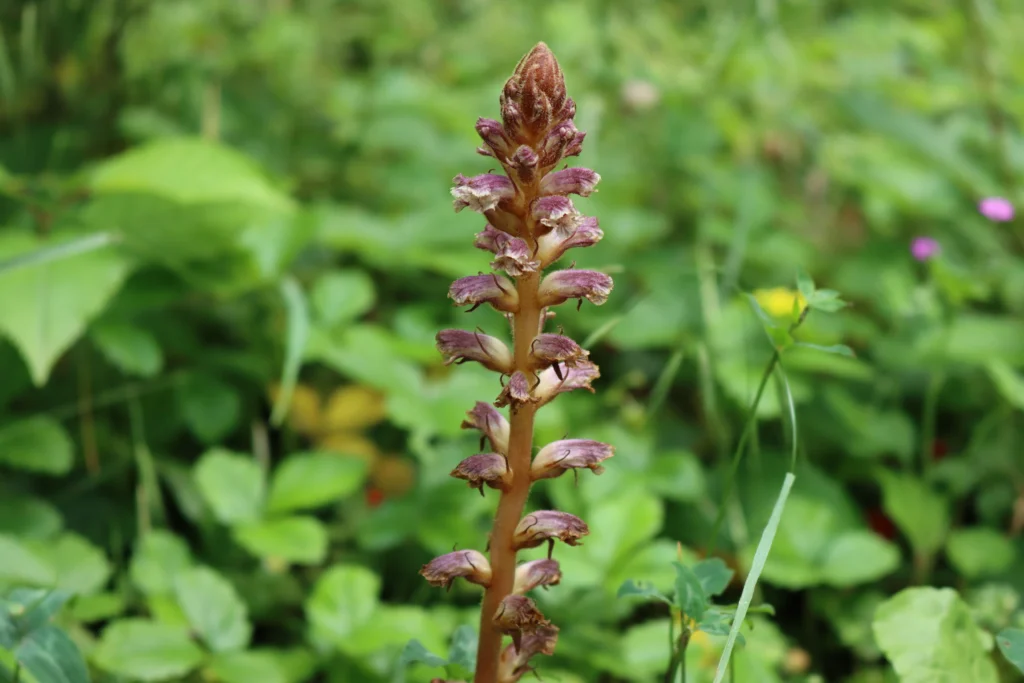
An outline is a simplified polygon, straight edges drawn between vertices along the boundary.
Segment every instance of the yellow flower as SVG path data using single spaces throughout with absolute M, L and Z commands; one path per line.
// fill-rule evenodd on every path
M 802 310 L 806 303 L 805 299 L 799 292 L 783 287 L 755 290 L 754 296 L 758 303 L 766 312 L 774 317 L 783 318 L 793 317 L 794 303 L 798 302 L 798 310 Z

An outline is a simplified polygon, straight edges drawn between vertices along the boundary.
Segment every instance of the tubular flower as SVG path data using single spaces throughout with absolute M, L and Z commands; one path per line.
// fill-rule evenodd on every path
M 583 439 L 570 439 L 552 442 L 540 450 L 533 460 L 531 467 L 531 474 L 534 480 L 559 477 L 565 470 L 587 468 L 599 475 L 605 470 L 601 463 L 614 455 L 614 447 L 601 442 Z
M 462 577 L 468 581 L 485 587 L 489 585 L 492 575 L 490 565 L 486 557 L 478 551 L 472 550 L 464 550 L 449 553 L 439 556 L 421 568 L 420 574 L 432 585 L 449 589 L 456 578 Z
M 446 357 L 445 365 L 470 361 L 475 361 L 480 363 L 491 370 L 507 374 L 512 372 L 513 364 L 512 354 L 504 343 L 493 337 L 477 332 L 463 330 L 450 329 L 440 331 L 436 336 L 437 349 Z
M 575 126 L 576 103 L 568 96 L 560 66 L 548 47 L 540 42 L 523 58 L 502 90 L 498 103 L 500 119 L 479 118 L 475 126 L 482 142 L 477 151 L 499 163 L 502 171 L 454 178 L 451 192 L 456 213 L 469 208 L 487 221 L 472 243 L 492 255 L 491 272 L 459 278 L 450 286 L 449 295 L 456 305 L 476 308 L 487 303 L 511 324 L 513 344 L 507 346 L 498 338 L 467 330 L 441 330 L 436 343 L 447 365 L 473 361 L 500 375 L 501 388 L 492 405 L 478 400 L 461 425 L 480 432 L 480 452 L 464 458 L 449 473 L 484 494 L 484 486 L 498 490 L 501 498 L 488 546 L 489 558 L 474 550 L 451 552 L 425 565 L 421 572 L 432 585 L 447 587 L 459 576 L 485 587 L 474 683 L 514 683 L 533 670 L 532 656 L 553 654 L 558 632 L 522 593 L 561 582 L 561 566 L 549 556 L 556 539 L 575 546 L 590 531 L 584 521 L 568 513 L 546 510 L 523 514 L 532 483 L 586 467 L 598 474 L 613 451 L 609 445 L 582 439 L 566 439 L 549 444 L 532 457 L 535 412 L 563 392 L 587 388 L 601 375 L 586 350 L 568 336 L 545 331 L 555 306 L 573 298 L 603 304 L 614 285 L 608 275 L 593 271 L 569 269 L 544 275 L 543 270 L 573 248 L 593 246 L 604 237 L 596 218 L 583 216 L 569 196 L 589 197 L 601 178 L 596 171 L 580 167 L 556 169 L 565 159 L 579 154 L 586 134 Z M 549 543 L 548 558 L 517 564 L 517 551 Z M 495 408 L 510 407 L 508 420 Z M 512 645 L 504 647 L 503 636 L 512 635 Z

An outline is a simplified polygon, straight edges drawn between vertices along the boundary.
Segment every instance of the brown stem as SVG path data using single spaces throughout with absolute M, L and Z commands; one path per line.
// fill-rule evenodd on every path
M 481 614 L 480 634 L 474 683 L 496 683 L 503 635 L 493 625 L 492 620 L 502 600 L 512 592 L 516 565 L 516 552 L 512 542 L 514 531 L 522 516 L 531 485 L 530 470 L 536 405 L 526 402 L 514 409 L 511 415 L 508 457 L 512 473 L 511 488 L 501 493 L 490 541 L 490 561 L 492 577 L 484 596 Z M 532 385 L 535 380 L 528 363 L 531 343 L 538 333 L 541 322 L 541 309 L 538 298 L 540 273 L 529 273 L 519 278 L 517 285 L 520 307 L 513 324 L 515 369 L 525 372 Z

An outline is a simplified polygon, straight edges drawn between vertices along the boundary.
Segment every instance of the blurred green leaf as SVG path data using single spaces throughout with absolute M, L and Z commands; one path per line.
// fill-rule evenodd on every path
M 376 296 L 373 281 L 366 273 L 356 270 L 347 271 L 330 271 L 319 277 L 313 287 L 311 298 L 318 322 L 322 325 L 332 327 L 352 321 L 373 307 Z
M 56 571 L 45 559 L 38 556 L 15 538 L 0 534 L 0 557 L 4 558 L 0 565 L 0 580 L 6 583 L 50 586 L 56 581 Z
M 283 650 L 260 649 L 240 652 L 223 652 L 214 654 L 210 662 L 210 669 L 223 683 L 252 683 L 256 681 L 263 683 L 299 683 L 308 680 L 315 667 L 315 661 L 311 654 L 303 650 Z
M 902 683 L 957 683 L 961 681 L 976 683 L 997 683 L 999 679 L 994 666 L 986 651 L 992 644 L 974 623 L 967 607 L 953 589 L 921 587 L 905 589 L 878 607 L 873 622 L 873 631 L 877 643 L 898 674 Z
M 185 422 L 196 437 L 208 444 L 216 444 L 236 426 L 241 413 L 241 401 L 237 392 L 228 384 L 214 377 L 201 374 L 191 374 L 178 385 L 178 401 Z
M 15 658 L 33 677 L 37 683 L 88 683 L 90 679 L 85 662 L 73 641 L 58 627 L 51 625 L 45 625 L 27 634 L 18 644 L 14 651 Z
M 704 594 L 710 598 L 721 594 L 727 588 L 735 572 L 728 568 L 723 560 L 719 558 L 709 558 L 693 565 L 692 570 L 699 580 Z
M 30 496 L 9 495 L 0 500 L 0 534 L 8 534 L 24 538 L 37 538 L 41 539 L 52 537 L 61 529 L 63 522 L 60 512 L 50 503 L 43 499 Z
M 190 640 L 187 628 L 154 622 L 143 619 L 132 618 L 115 621 L 105 628 L 92 655 L 93 662 L 102 669 L 117 675 L 140 681 L 157 681 L 170 678 L 182 678 L 201 663 L 204 656 L 202 650 Z
M 952 530 L 946 542 L 946 553 L 954 567 L 967 578 L 973 579 L 988 575 L 998 575 L 1009 569 L 1015 560 L 1016 552 L 1014 542 L 1002 534 L 992 529 L 979 527 Z
M 73 445 L 62 425 L 50 417 L 38 416 L 7 424 L 0 428 L 0 462 L 13 468 L 51 475 L 67 474 L 73 464 Z
M 168 594 L 173 591 L 175 577 L 192 566 L 192 559 L 188 547 L 183 540 L 167 531 L 156 529 L 148 532 L 141 539 L 130 562 L 130 575 L 133 582 L 137 587 L 150 596 Z
M 879 476 L 883 495 L 883 508 L 908 539 L 915 552 L 925 556 L 933 554 L 942 547 L 950 525 L 950 518 L 947 502 L 938 494 L 931 490 L 927 484 L 909 475 L 883 472 Z
M 855 355 L 850 347 L 840 344 L 827 346 L 802 342 L 798 342 L 794 345 L 823 352 L 833 354 L 854 358 Z
M 287 330 L 285 356 L 280 378 L 280 390 L 271 415 L 271 422 L 275 425 L 280 425 L 288 413 L 306 345 L 309 337 L 310 317 L 305 295 L 298 283 L 293 278 L 285 278 L 280 284 L 287 315 Z
M 671 600 L 665 596 L 651 584 L 632 580 L 627 580 L 621 584 L 617 592 L 616 597 L 629 597 L 636 596 L 646 598 L 663 602 L 667 604 L 673 604 Z
M 313 565 L 321 563 L 326 556 L 328 541 L 327 532 L 320 520 L 310 517 L 294 516 L 249 523 L 236 526 L 233 530 L 236 541 L 254 555 L 265 558 L 270 558 L 302 564 Z
M 164 363 L 163 352 L 156 338 L 149 332 L 141 328 L 122 322 L 102 322 L 93 326 L 90 332 L 90 336 L 101 352 L 110 362 L 126 373 L 147 377 L 151 377 L 159 373 Z
M 99 591 L 107 582 L 113 569 L 102 549 L 94 545 L 82 536 L 69 532 L 65 532 L 56 538 L 45 541 L 34 541 L 31 546 L 36 554 L 57 570 L 55 587 L 76 595 L 87 595 Z
M 828 544 L 822 559 L 821 575 L 825 583 L 838 587 L 846 587 L 868 583 L 879 579 L 892 573 L 899 568 L 901 559 L 899 550 L 895 545 L 866 530 L 845 531 Z
M 1018 410 L 1024 410 L 1024 377 L 1015 372 L 1006 362 L 999 360 L 993 360 L 986 364 L 986 370 L 999 392 L 1008 403 Z
M 252 636 L 252 626 L 248 619 L 247 609 L 232 584 L 215 571 L 207 567 L 194 567 L 184 571 L 174 578 L 174 592 L 192 628 L 213 652 L 220 652 L 240 650 L 246 648 Z
M 194 468 L 194 477 L 201 493 L 217 519 L 225 524 L 232 524 L 257 521 L 261 517 L 264 505 L 264 488 L 263 473 L 252 457 L 232 452 L 219 448 L 208 450 L 200 459 Z
M 996 641 L 1005 658 L 1014 665 L 1019 670 L 1024 674 L 1024 629 L 1012 629 L 1008 628 L 1001 631 L 996 637 Z
M 448 660 L 432 653 L 428 651 L 420 641 L 414 639 L 408 642 L 402 651 L 399 661 L 399 667 L 406 667 L 414 663 L 421 663 L 431 667 L 441 667 L 448 664 Z
M 682 502 L 696 502 L 706 492 L 706 480 L 700 462 L 691 451 L 673 451 L 657 454 L 647 472 L 649 489 L 670 500 Z
M 319 507 L 351 495 L 362 485 L 368 472 L 367 464 L 364 460 L 325 453 L 301 453 L 288 456 L 277 469 L 271 481 L 267 507 L 269 512 L 284 512 Z
M 341 644 L 365 624 L 377 608 L 381 582 L 379 577 L 369 569 L 355 565 L 334 565 L 324 572 L 317 581 L 305 605 L 307 617 L 319 638 L 325 639 L 334 644 Z
M 674 602 L 689 619 L 700 621 L 709 605 L 709 600 L 703 588 L 701 579 L 689 568 L 677 562 L 674 566 L 676 571 L 675 594 Z

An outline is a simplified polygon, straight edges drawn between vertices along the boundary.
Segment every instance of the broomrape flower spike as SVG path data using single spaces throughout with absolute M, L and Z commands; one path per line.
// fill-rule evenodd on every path
M 497 161 L 503 172 L 454 177 L 452 192 L 454 211 L 468 209 L 482 215 L 486 223 L 473 239 L 474 246 L 493 255 L 490 272 L 459 278 L 448 291 L 456 306 L 476 307 L 486 304 L 498 311 L 511 325 L 511 346 L 478 330 L 444 330 L 437 334 L 437 345 L 447 365 L 473 361 L 500 375 L 501 389 L 491 404 L 478 400 L 461 427 L 479 431 L 481 453 L 468 456 L 450 472 L 484 494 L 484 486 L 498 490 L 500 496 L 488 546 L 489 558 L 472 549 L 445 554 L 424 566 L 420 573 L 433 585 L 448 588 L 456 577 L 485 587 L 480 619 L 480 634 L 474 683 L 513 683 L 534 669 L 533 656 L 553 654 L 559 630 L 548 622 L 525 593 L 559 584 L 563 574 L 550 552 L 557 539 L 573 547 L 590 531 L 584 521 L 567 512 L 544 510 L 523 514 L 532 483 L 585 467 L 599 474 L 614 451 L 610 445 L 584 439 L 567 439 L 547 445 L 532 458 L 535 413 L 562 393 L 577 389 L 593 390 L 591 383 L 601 375 L 586 350 L 569 337 L 544 330 L 556 306 L 573 299 L 602 305 L 612 290 L 613 280 L 602 272 L 572 269 L 543 273 L 570 249 L 592 246 L 604 237 L 596 218 L 584 216 L 569 196 L 587 197 L 595 191 L 601 176 L 590 169 L 566 167 L 565 160 L 580 153 L 585 134 L 574 126 L 575 103 L 568 97 L 560 65 L 546 45 L 539 43 L 520 61 L 499 97 L 500 120 L 479 118 L 475 127 L 483 143 L 476 151 Z M 517 551 L 549 544 L 548 558 L 517 564 Z M 509 418 L 497 409 L 507 407 Z

